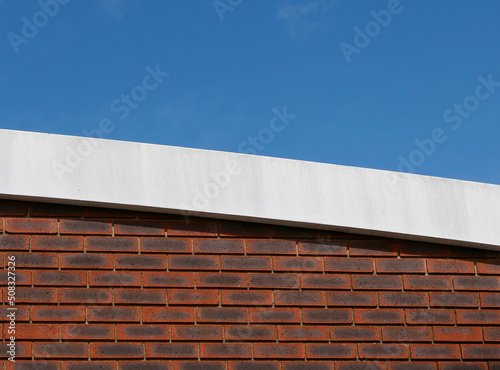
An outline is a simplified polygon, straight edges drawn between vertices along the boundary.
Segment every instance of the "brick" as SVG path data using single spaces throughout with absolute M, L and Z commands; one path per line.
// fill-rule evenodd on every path
M 247 254 L 258 254 L 281 255 L 295 255 L 296 251 L 295 242 L 291 241 L 279 240 L 247 240 Z
M 97 254 L 75 253 L 70 253 L 66 254 L 61 254 L 61 268 L 66 269 L 113 269 L 113 258 L 111 254 Z
M 284 358 L 298 358 L 303 359 L 305 354 L 304 347 L 302 344 L 296 343 L 285 344 L 279 343 L 268 343 L 264 344 L 258 343 L 254 343 L 254 358 L 263 358 L 267 359 L 271 358 L 275 359 Z
M 356 348 L 355 344 L 326 344 L 306 343 L 306 354 L 308 359 L 317 359 L 321 358 L 330 359 L 352 359 L 356 358 Z
M 165 270 L 167 266 L 167 261 L 165 255 L 140 255 L 120 254 L 116 254 L 115 257 L 116 265 L 116 269 L 154 269 Z
M 204 254 L 243 254 L 244 252 L 243 240 L 239 239 L 195 239 L 194 244 L 194 253 Z
M 191 307 L 174 308 L 168 307 L 143 307 L 143 322 L 151 322 L 172 323 L 176 322 L 181 323 L 194 323 L 194 309 Z
M 301 289 L 320 289 L 349 290 L 351 287 L 350 279 L 348 275 L 319 274 L 301 274 Z
M 404 362 L 390 361 L 392 362 L 388 362 L 388 370 L 437 370 L 437 366 L 436 363 L 430 362 L 424 362 L 420 361 L 416 362 Z M 442 364 L 441 361 L 440 364 Z
M 240 273 L 241 274 L 231 273 L 205 273 L 199 272 L 196 277 L 197 283 L 197 287 L 208 287 L 245 288 L 247 285 L 247 279 L 246 274 Z
M 30 215 L 36 217 L 80 217 L 82 214 L 82 207 L 78 206 L 70 205 L 59 204 L 49 203 L 30 203 Z
M 357 276 L 353 276 L 352 283 L 353 289 L 373 290 L 401 290 L 402 286 L 401 282 L 401 278 L 398 276 L 391 276 L 369 275 L 361 275 Z
M 222 290 L 221 293 L 221 299 L 222 305 L 240 305 L 249 306 L 256 305 L 263 306 L 272 304 L 272 295 L 271 291 L 265 291 L 231 290 Z
M 176 270 L 191 270 L 195 271 L 202 270 L 219 270 L 219 260 L 217 256 L 175 256 L 169 256 L 169 269 Z
M 114 218 L 112 219 L 118 218 L 122 219 L 123 218 L 135 218 L 137 213 L 133 211 L 115 209 L 111 209 L 94 207 L 84 207 L 84 217 L 89 218 Z
M 78 343 L 72 342 L 70 343 L 34 343 L 34 348 L 33 350 L 35 358 L 47 357 L 54 358 L 87 358 L 87 343 Z
M 58 257 L 57 253 L 14 253 L 13 256 L 15 256 L 15 262 L 16 268 L 58 268 Z
M 457 276 L 453 278 L 453 284 L 455 290 L 461 290 L 484 291 L 496 291 L 500 290 L 500 276 L 491 277 L 481 276 Z
M 300 310 L 297 308 L 257 308 L 249 307 L 250 323 L 300 323 Z
M 32 244 L 32 250 L 47 251 L 61 251 L 65 252 L 70 251 L 83 251 L 83 236 L 33 236 L 31 244 Z
M 53 219 L 46 219 L 24 218 L 5 218 L 5 230 L 7 233 L 26 234 L 57 234 L 57 220 Z
M 428 273 L 445 274 L 475 274 L 474 263 L 473 261 L 460 260 L 452 259 L 427 259 L 427 267 Z
M 359 361 L 355 362 L 351 361 L 343 361 L 341 362 L 337 361 L 336 364 L 335 370 L 384 370 L 386 369 L 385 362 L 378 362 L 370 361 L 368 365 L 367 366 L 367 362 L 363 361 Z
M 0 235 L 0 250 L 4 251 L 19 250 L 29 250 L 29 240 L 27 236 L 15 235 Z M 0 227 L 1 230 L 1 224 Z
M 428 303 L 427 294 L 418 292 L 379 292 L 379 303 L 380 307 L 427 307 Z
M 298 274 L 273 274 L 259 273 L 249 274 L 249 284 L 250 288 L 290 289 L 297 289 L 299 286 L 299 279 Z
M 439 364 L 439 369 L 442 370 L 487 370 L 488 368 L 487 364 L 484 362 L 468 362 L 470 361 L 464 362 L 446 362 L 440 361 Z
M 139 322 L 140 318 L 139 307 L 124 307 L 88 306 L 88 321 L 91 322 Z
M 423 259 L 409 258 L 400 259 L 388 258 L 377 258 L 375 261 L 376 265 L 376 269 L 377 273 L 399 273 L 397 274 L 406 273 L 425 273 L 424 263 Z
M 212 289 L 195 290 L 181 289 L 169 289 L 167 295 L 168 293 L 168 305 L 194 305 L 198 304 L 207 305 L 218 305 L 219 301 L 218 290 Z
M 380 341 L 380 336 L 378 327 L 374 326 L 354 327 L 356 326 L 332 326 L 330 336 L 332 341 L 337 341 L 341 342 L 350 341 L 358 342 L 367 341 Z
M 112 302 L 112 298 L 111 289 L 93 288 L 60 288 L 60 299 L 61 303 L 78 303 L 109 304 Z
M 87 251 L 98 251 L 121 252 L 138 252 L 138 242 L 137 238 L 125 237 L 87 237 Z
M 406 257 L 429 258 L 443 258 L 447 256 L 447 247 L 444 245 L 425 243 L 410 241 L 399 241 L 399 252 L 401 257 Z
M 112 232 L 111 221 L 107 220 L 73 220 L 60 220 L 60 234 L 72 234 L 95 235 L 111 235 Z
M 356 241 L 349 241 L 349 256 L 376 256 L 378 257 L 383 256 L 397 256 L 398 250 L 397 245 L 395 242 L 387 240 L 360 240 Z
M 328 306 L 346 306 L 350 307 L 357 306 L 368 306 L 375 307 L 377 304 L 376 292 L 338 292 L 328 292 L 327 295 Z
M 382 338 L 384 342 L 430 342 L 432 339 L 432 332 L 430 327 L 412 327 L 390 326 L 382 327 Z
M 484 340 L 487 342 L 500 342 L 500 328 L 498 327 L 485 327 L 483 328 L 484 334 Z
M 189 239 L 175 238 L 162 238 L 150 237 L 144 238 L 144 236 L 141 240 L 141 252 L 144 253 L 191 253 L 191 243 Z
M 467 327 L 463 326 L 459 327 L 449 326 L 434 326 L 433 329 L 434 337 L 434 341 L 455 342 L 481 342 L 483 338 L 481 328 L 477 327 Z
M 11 270 L 10 277 L 7 270 L 0 270 L 0 284 L 7 286 L 9 282 L 15 282 L 16 287 L 17 286 L 27 285 L 31 286 L 32 281 L 31 276 L 31 270 L 24 270 L 16 269 L 14 277 Z
M 244 222 L 230 221 L 220 221 L 220 237 L 251 237 L 255 238 L 270 237 L 270 228 L 268 225 L 262 224 Z
M 279 362 L 274 362 L 254 361 L 250 362 L 246 361 L 244 362 L 228 361 L 228 370 L 280 370 L 280 366 Z
M 299 341 L 303 342 L 316 341 L 328 341 L 329 334 L 328 327 L 324 326 L 278 326 L 278 339 L 280 342 L 285 341 Z
M 352 323 L 352 314 L 350 309 L 334 309 L 336 310 L 328 309 L 313 309 L 305 308 L 302 310 L 303 322 L 306 323 L 314 323 L 318 324 L 322 323 L 325 324 L 332 323 L 330 324 L 339 323 Z
M 191 219 L 188 224 L 183 220 L 177 220 L 167 221 L 167 236 L 189 236 L 193 237 L 210 236 L 217 236 L 217 222 L 213 221 L 207 221 L 193 220 Z
M 141 343 L 90 343 L 90 354 L 91 358 L 114 358 L 118 359 L 131 358 L 143 358 L 144 354 L 144 350 Z
M 160 272 L 144 271 L 143 274 L 143 283 L 145 287 L 151 286 L 152 287 L 186 287 L 184 288 L 194 287 L 194 274 L 190 272 Z
M 89 370 L 87 369 L 94 370 L 116 370 L 116 362 L 106 361 L 64 361 L 63 366 L 63 370 Z M 120 369 L 124 369 L 124 367 L 120 367 Z
M 16 287 L 16 304 L 25 303 L 33 303 L 37 304 L 44 303 L 57 303 L 57 288 L 40 288 Z M 7 290 L 5 289 L 4 299 L 7 301 Z
M 271 258 L 272 257 L 266 256 L 253 257 L 249 256 L 221 256 L 221 260 L 222 270 L 247 271 L 262 271 L 266 270 L 270 271 L 272 267 Z
M 481 307 L 496 308 L 500 307 L 500 293 L 480 293 L 480 297 Z
M 410 348 L 411 356 L 412 360 L 429 359 L 460 359 L 460 350 L 458 344 L 410 344 Z
M 325 257 L 325 271 L 336 272 L 361 272 L 372 273 L 374 270 L 373 262 L 371 258 L 349 258 L 329 257 Z
M 198 358 L 198 349 L 196 343 L 146 343 L 146 356 L 149 360 L 149 358 Z
M 427 324 L 425 325 L 440 324 L 442 325 L 447 324 L 452 325 L 455 323 L 454 314 L 453 310 L 437 309 L 407 309 L 406 312 L 406 319 L 408 324 L 414 325 Z
M 200 343 L 200 358 L 222 358 L 226 359 L 233 358 L 244 358 L 251 359 L 251 348 L 250 344 L 234 343 Z
M 7 362 L 6 366 L 6 370 L 60 370 L 60 361 L 21 361 L 16 360 L 16 363 Z
M 276 340 L 276 330 L 275 326 L 267 325 L 254 325 L 250 326 L 232 325 L 225 325 L 225 334 L 226 340 L 237 341 L 272 341 Z
M 379 344 L 381 343 L 373 344 L 369 344 L 361 343 L 358 345 L 359 357 L 362 359 L 397 359 L 408 358 L 408 350 L 406 344 Z
M 115 235 L 150 235 L 165 236 L 165 225 L 163 221 L 127 221 L 121 220 L 114 222 L 114 229 Z
M 375 309 L 377 310 L 369 309 L 358 309 L 354 308 L 354 320 L 356 324 L 402 324 L 404 321 L 404 313 L 402 309 Z
M 449 252 L 448 252 L 450 257 L 455 257 L 462 258 L 466 257 L 475 258 L 488 258 L 486 257 L 496 258 L 497 251 L 474 248 L 466 247 L 448 246 Z
M 218 323 L 247 323 L 247 312 L 245 308 L 227 308 L 201 307 L 196 309 L 196 315 L 197 323 L 203 323 L 207 322 Z
M 124 272 L 108 271 L 104 272 L 96 271 L 89 271 L 89 286 L 141 286 L 141 279 L 140 272 Z
M 500 311 L 483 309 L 481 310 L 471 310 L 457 309 L 456 312 L 457 325 L 466 324 L 481 324 L 486 325 L 496 323 L 500 323 Z
M 179 340 L 197 341 L 204 340 L 222 340 L 222 327 L 219 325 L 205 325 L 201 326 L 179 325 L 172 325 L 171 331 L 172 341 Z
M 306 362 L 301 361 L 299 362 L 293 361 L 295 362 L 284 362 L 286 361 L 282 362 L 283 366 L 282 369 L 285 370 L 332 370 L 333 366 L 331 362 L 308 361 Z
M 19 341 L 20 337 L 24 340 L 59 340 L 59 324 L 27 324 L 21 323 L 23 324 L 16 323 L 16 337 Z M 7 324 L 5 327 L 4 338 L 11 337 L 7 333 Z
M 33 277 L 34 285 L 43 286 L 49 286 L 53 285 L 58 286 L 81 286 L 81 285 L 85 286 L 87 279 L 85 271 L 57 271 L 49 270 L 45 271 L 41 270 L 33 271 Z
M 226 370 L 225 362 L 221 361 L 200 362 L 182 361 L 174 361 L 174 370 Z
M 16 322 L 27 321 L 29 321 L 29 307 L 27 306 L 17 306 L 16 317 Z M 6 309 L 10 306 L 0 306 L 0 317 L 5 318 L 4 320 L 7 321 L 7 315 L 11 313 L 11 310 Z
M 87 340 L 91 341 L 98 340 L 114 340 L 114 325 L 110 324 L 61 324 L 61 340 Z
M 303 239 L 312 238 L 317 239 L 322 237 L 323 232 L 320 230 L 315 230 L 307 228 L 300 228 L 275 225 L 273 225 L 272 228 L 272 237 L 275 238 L 305 238 Z
M 117 339 L 120 340 L 130 341 L 139 340 L 169 340 L 170 338 L 169 329 L 168 325 L 160 324 L 161 325 L 129 324 L 117 324 Z
M 462 351 L 462 355 L 463 359 L 481 359 L 485 360 L 500 359 L 500 353 L 498 344 L 461 344 Z
M 0 202 L 0 217 L 11 216 L 26 216 L 27 212 L 27 203 L 22 201 L 10 200 L 1 199 Z
M 298 305 L 302 307 L 305 306 L 325 306 L 325 296 L 323 292 L 315 291 L 275 291 L 274 295 L 275 301 L 275 306 L 296 306 Z
M 347 247 L 345 242 L 338 241 L 334 242 L 328 242 L 312 241 L 310 242 L 299 242 L 298 249 L 299 255 L 308 255 L 325 256 L 329 255 L 342 256 L 347 256 Z
M 476 293 L 459 293 L 455 292 L 451 293 L 431 292 L 429 293 L 430 299 L 430 305 L 434 307 L 478 307 L 478 298 Z
M 403 284 L 405 290 L 415 290 L 432 291 L 430 290 L 444 291 L 448 290 L 451 291 L 452 286 L 450 277 L 428 276 L 411 276 L 403 275 Z
M 135 289 L 117 288 L 114 289 L 115 299 L 115 304 L 166 304 L 166 293 L 164 289 Z
M 274 271 L 300 271 L 298 272 L 307 271 L 323 271 L 323 261 L 322 257 L 278 257 L 274 256 L 273 259 L 273 267 Z
M 14 346 L 16 360 L 20 358 L 32 358 L 32 347 L 31 342 L 22 342 L 16 341 L 15 344 L 15 348 Z M 11 357 L 6 352 L 11 350 L 11 346 L 9 344 L 10 339 L 11 338 L 7 337 L 5 338 L 6 342 L 2 344 L 6 347 L 4 347 L 6 351 L 2 353 L 2 360 L 6 357 Z
M 68 321 L 75 322 L 85 322 L 85 308 L 82 306 L 42 306 L 38 305 L 32 307 L 32 321 L 49 321 L 64 322 Z
M 500 275 L 500 260 L 498 259 L 480 259 L 476 261 L 477 270 L 478 274 L 489 275 Z

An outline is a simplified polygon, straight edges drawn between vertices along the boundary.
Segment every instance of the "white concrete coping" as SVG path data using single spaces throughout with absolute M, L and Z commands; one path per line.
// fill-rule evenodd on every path
M 169 213 L 348 232 L 487 249 L 500 250 L 500 186 L 496 185 L 353 167 L 215 151 L 99 139 L 6 130 L 0 130 L 0 198 L 16 199 Z

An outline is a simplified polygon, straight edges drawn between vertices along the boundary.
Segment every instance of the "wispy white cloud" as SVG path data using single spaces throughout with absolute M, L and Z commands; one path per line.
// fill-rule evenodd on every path
M 278 10 L 277 17 L 285 21 L 287 25 L 290 36 L 296 38 L 303 39 L 317 30 L 326 28 L 326 24 L 320 19 L 321 14 L 329 10 L 335 4 L 336 0 L 310 0 L 312 1 L 299 3 L 290 1 Z
M 120 19 L 128 12 L 140 6 L 140 0 L 101 0 L 101 4 L 105 11 L 111 16 L 116 19 Z

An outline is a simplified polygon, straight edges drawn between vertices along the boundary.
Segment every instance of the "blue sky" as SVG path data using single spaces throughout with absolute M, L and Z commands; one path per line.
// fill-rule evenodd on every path
M 400 0 L 281 0 L 271 1 L 225 0 L 184 1 L 178 0 L 58 0 L 0 0 L 1 33 L 0 64 L 0 128 L 83 136 L 90 132 L 111 139 L 237 152 L 405 172 L 500 184 L 500 50 L 498 46 L 500 2 L 493 0 Z

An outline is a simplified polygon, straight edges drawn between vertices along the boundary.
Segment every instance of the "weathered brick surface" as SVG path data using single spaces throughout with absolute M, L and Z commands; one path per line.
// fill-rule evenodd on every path
M 14 255 L 16 263 L 16 364 L 0 358 L 1 369 L 108 370 L 320 370 L 369 369 L 400 370 L 500 369 L 500 254 L 492 251 L 340 233 L 240 222 L 194 218 L 188 223 L 180 216 L 97 208 L 0 200 L 0 262 L 2 334 L 8 340 L 8 279 L 7 260 Z

